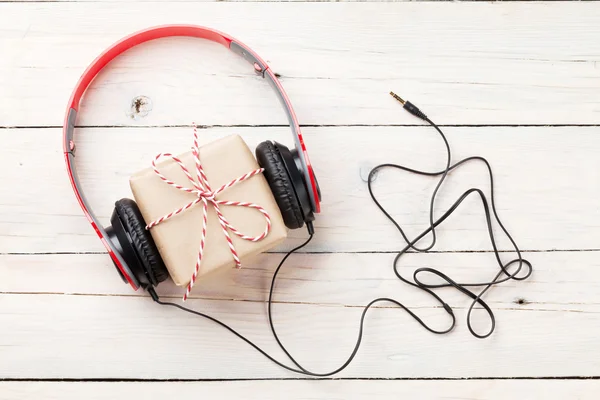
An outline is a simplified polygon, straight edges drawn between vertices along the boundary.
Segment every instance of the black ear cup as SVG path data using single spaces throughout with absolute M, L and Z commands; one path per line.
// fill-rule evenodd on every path
M 267 141 L 259 144 L 256 149 L 256 156 L 258 163 L 264 170 L 264 174 L 275 198 L 282 215 L 285 225 L 290 229 L 295 229 L 300 228 L 307 222 L 314 220 L 314 216 L 311 209 L 310 202 L 304 181 L 292 154 L 288 148 L 278 143 Z
M 121 199 L 115 203 L 115 208 L 111 218 L 112 229 L 116 235 L 124 258 L 132 272 L 139 281 L 142 287 L 146 287 L 149 285 L 155 286 L 169 277 L 168 271 L 161 257 L 149 231 L 145 229 L 146 224 L 136 203 L 130 199 Z

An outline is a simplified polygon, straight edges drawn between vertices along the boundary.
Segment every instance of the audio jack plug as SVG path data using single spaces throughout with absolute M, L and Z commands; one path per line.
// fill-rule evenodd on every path
M 314 227 L 312 221 L 308 221 L 306 224 L 308 232 L 308 233 L 310 236 L 314 235 L 315 232 Z
M 403 99 L 392 91 L 390 91 L 390 95 L 395 99 L 400 102 L 403 106 L 403 108 L 413 115 L 425 121 L 428 121 L 428 118 L 420 109 L 410 102 Z

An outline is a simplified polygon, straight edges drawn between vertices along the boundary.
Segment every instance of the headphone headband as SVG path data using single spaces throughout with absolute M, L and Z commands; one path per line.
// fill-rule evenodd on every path
M 139 288 L 139 283 L 133 275 L 117 250 L 109 239 L 105 230 L 93 213 L 83 193 L 78 177 L 74 161 L 76 147 L 73 139 L 75 124 L 81 98 L 93 80 L 106 65 L 120 54 L 137 45 L 155 39 L 176 36 L 196 37 L 210 40 L 221 44 L 242 57 L 252 65 L 255 72 L 267 80 L 277 95 L 286 113 L 292 132 L 302 171 L 307 187 L 312 207 L 314 212 L 320 212 L 320 201 L 315 177 L 301 133 L 298 121 L 291 104 L 281 84 L 269 67 L 257 54 L 244 44 L 228 35 L 209 28 L 192 25 L 165 25 L 142 30 L 127 37 L 114 44 L 95 59 L 82 75 L 73 91 L 67 109 L 63 129 L 63 148 L 67 169 L 72 186 L 79 203 L 86 217 L 94 229 L 116 265 L 131 286 L 135 289 Z

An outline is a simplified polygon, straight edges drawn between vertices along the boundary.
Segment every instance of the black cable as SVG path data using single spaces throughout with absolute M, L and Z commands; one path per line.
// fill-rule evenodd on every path
M 236 336 L 247 343 L 268 359 L 283 368 L 293 372 L 302 373 L 302 371 L 297 370 L 282 363 L 271 356 L 250 340 L 225 323 L 215 318 L 204 313 L 187 308 L 179 304 L 170 302 L 165 302 L 160 299 L 153 287 L 149 287 L 148 291 L 155 302 L 161 305 L 174 307 L 192 314 L 205 318 L 214 322 L 228 330 Z M 313 235 L 310 235 L 306 241 L 289 252 L 285 256 L 280 263 L 276 271 L 277 272 L 281 266 L 290 255 L 307 245 L 312 239 Z
M 395 164 L 381 164 L 372 169 L 368 178 L 368 187 L 371 198 L 384 215 L 395 225 L 408 245 L 396 255 L 393 263 L 396 276 L 405 283 L 420 289 L 430 294 L 446 308 L 447 304 L 430 289 L 446 287 L 453 287 L 473 299 L 467 314 L 467 325 L 471 334 L 478 338 L 485 338 L 491 335 L 495 328 L 495 317 L 491 309 L 481 298 L 492 286 L 512 279 L 518 281 L 527 279 L 532 273 L 532 266 L 530 262 L 522 257 L 520 250 L 510 234 L 499 218 L 495 205 L 494 182 L 491 166 L 485 158 L 478 156 L 469 157 L 451 165 L 451 153 L 446 137 L 439 127 L 415 106 L 409 102 L 405 101 L 391 91 L 390 94 L 400 102 L 407 111 L 428 123 L 437 130 L 446 145 L 447 159 L 445 170 L 434 172 L 422 171 Z M 500 269 L 491 281 L 474 283 L 458 283 L 438 270 L 431 268 L 418 268 L 413 275 L 413 281 L 410 281 L 402 276 L 398 270 L 398 260 L 411 248 L 418 250 L 414 245 L 431 231 L 433 239 L 431 243 L 435 243 L 435 228 L 451 215 L 460 205 L 463 201 L 473 193 L 478 194 L 484 209 L 487 227 L 494 254 Z M 383 207 L 377 200 L 372 190 L 373 175 L 382 168 L 390 167 L 425 176 L 441 176 L 432 196 L 431 202 L 432 206 L 438 190 L 446 176 L 453 170 L 470 161 L 480 161 L 484 163 L 489 173 L 491 200 L 489 204 L 484 192 L 477 188 L 472 188 L 464 192 L 443 215 L 434 222 L 433 208 L 430 208 L 430 226 L 413 240 L 409 240 L 398 223 Z M 502 262 L 496 243 L 491 218 L 492 212 L 496 221 L 511 243 L 518 257 L 506 263 Z M 484 334 L 479 334 L 474 331 L 471 321 L 472 311 L 477 303 L 489 314 L 491 325 L 489 331 Z M 433 273 L 448 283 L 435 285 L 422 283 L 417 277 L 424 272 Z M 484 287 L 477 295 L 466 287 L 480 287 Z M 518 262 L 518 267 L 514 273 L 509 273 L 508 268 Z M 527 272 L 522 276 L 518 276 L 522 269 L 524 264 Z M 426 327 L 429 330 L 435 333 L 446 333 L 444 332 L 436 332 Z M 447 331 L 453 330 L 453 324 Z M 505 278 L 499 278 L 504 274 Z
M 396 276 L 402 281 L 428 293 L 438 301 L 451 318 L 451 323 L 447 329 L 436 330 L 427 325 L 422 319 L 397 300 L 389 298 L 378 298 L 373 300 L 364 308 L 360 319 L 357 339 L 354 348 L 345 362 L 335 370 L 324 373 L 312 372 L 300 365 L 281 342 L 274 325 L 272 311 L 274 288 L 279 271 L 290 255 L 310 243 L 313 237 L 314 230 L 311 222 L 307 223 L 309 237 L 305 242 L 293 249 L 284 256 L 274 272 L 270 286 L 268 302 L 268 318 L 271 331 L 278 345 L 295 367 L 284 364 L 271 356 L 250 340 L 223 322 L 204 313 L 192 310 L 175 303 L 161 301 L 153 288 L 148 289 L 155 302 L 161 305 L 171 306 L 210 320 L 222 326 L 247 343 L 268 359 L 284 369 L 300 374 L 317 377 L 326 377 L 336 374 L 346 368 L 355 357 L 362 341 L 365 317 L 368 310 L 377 303 L 388 302 L 404 310 L 428 331 L 437 334 L 449 333 L 456 326 L 456 318 L 451 307 L 431 289 L 446 287 L 453 287 L 473 299 L 467 314 L 467 326 L 472 335 L 478 338 L 485 338 L 491 335 L 495 328 L 495 316 L 488 304 L 481 298 L 492 286 L 510 280 L 525 280 L 532 274 L 532 264 L 522 257 L 518 247 L 498 216 L 494 200 L 494 186 L 493 175 L 490 164 L 485 158 L 477 156 L 466 158 L 451 166 L 451 151 L 447 140 L 441 129 L 414 105 L 403 100 L 397 95 L 389 93 L 403 104 L 404 108 L 412 114 L 428 122 L 440 135 L 446 147 L 447 157 L 446 166 L 442 171 L 432 172 L 418 170 L 395 164 L 381 164 L 372 169 L 368 178 L 368 188 L 370 196 L 376 205 L 395 226 L 407 244 L 395 257 L 393 266 Z M 470 194 L 479 194 L 484 210 L 489 236 L 500 270 L 491 281 L 472 283 L 457 283 L 444 273 L 432 268 L 419 268 L 413 273 L 413 282 L 402 276 L 398 270 L 398 261 L 410 249 L 420 252 L 427 252 L 435 246 L 437 239 L 435 228 L 448 218 Z M 372 184 L 375 173 L 383 168 L 394 168 L 421 175 L 434 177 L 441 176 L 435 188 L 430 201 L 429 227 L 411 241 L 395 219 L 384 209 L 372 191 Z M 485 195 L 479 188 L 472 188 L 464 192 L 442 216 L 435 220 L 434 207 L 437 194 L 448 174 L 462 165 L 471 161 L 482 161 L 488 169 L 491 188 L 491 210 Z M 492 224 L 491 214 L 508 238 L 517 254 L 517 258 L 506 263 L 502 262 L 495 240 Z M 491 325 L 490 330 L 484 334 L 475 333 L 471 323 L 471 314 L 477 303 L 489 314 Z M 439 284 L 428 284 L 421 282 L 418 277 L 423 273 L 434 274 L 446 282 Z M 417 243 L 430 233 L 432 237 L 431 244 L 422 248 L 416 247 Z M 477 295 L 467 287 L 483 287 Z M 518 262 L 518 267 L 512 274 L 507 269 Z M 518 276 L 524 264 L 526 268 L 526 275 Z

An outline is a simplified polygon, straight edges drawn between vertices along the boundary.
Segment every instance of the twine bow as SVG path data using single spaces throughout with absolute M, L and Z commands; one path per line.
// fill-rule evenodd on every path
M 257 204 L 245 202 L 219 200 L 215 197 L 225 190 L 258 174 L 262 173 L 264 169 L 260 168 L 245 174 L 233 180 L 213 191 L 204 172 L 199 156 L 198 135 L 196 126 L 194 123 L 194 136 L 192 152 L 196 168 L 196 180 L 190 173 L 182 161 L 170 153 L 159 153 L 152 162 L 152 167 L 155 173 L 167 184 L 179 190 L 196 195 L 197 198 L 180 208 L 146 225 L 147 230 L 185 211 L 202 201 L 203 207 L 203 221 L 200 246 L 194 272 L 188 285 L 182 301 L 186 301 L 195 283 L 201 264 L 204 251 L 207 227 L 208 207 L 209 203 L 214 207 L 224 235 L 226 239 L 237 268 L 241 268 L 241 262 L 230 235 L 229 231 L 244 240 L 255 242 L 262 240 L 267 236 L 271 228 L 271 218 L 264 208 Z M 266 222 L 265 230 L 259 236 L 251 236 L 243 234 L 232 225 L 222 213 L 220 206 L 239 206 L 255 209 L 262 213 Z M 169 157 L 178 164 L 193 186 L 192 188 L 182 186 L 168 179 L 157 169 L 156 162 L 163 157 Z

